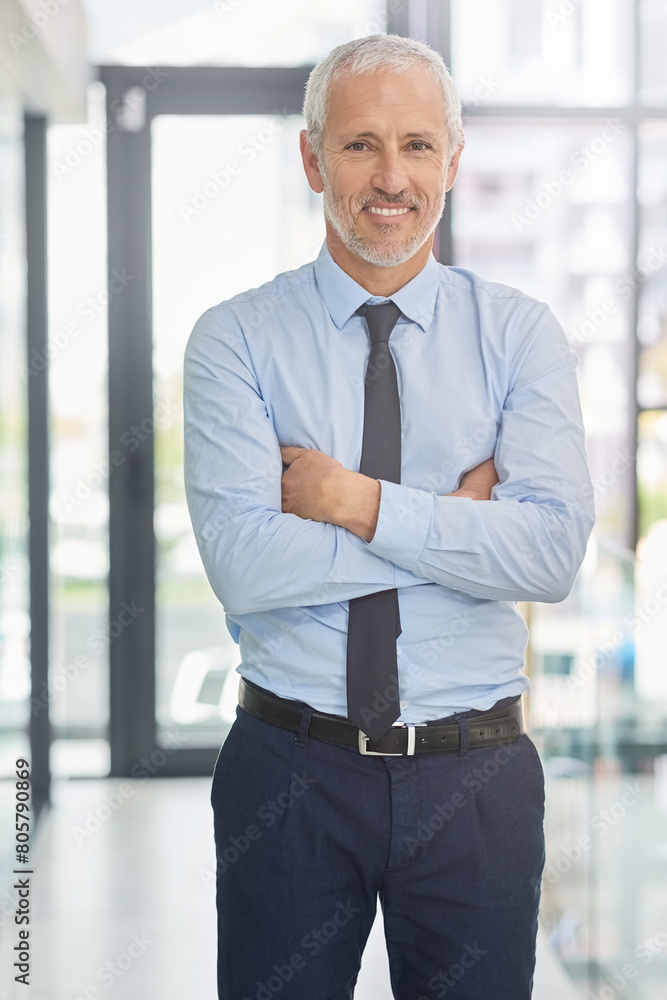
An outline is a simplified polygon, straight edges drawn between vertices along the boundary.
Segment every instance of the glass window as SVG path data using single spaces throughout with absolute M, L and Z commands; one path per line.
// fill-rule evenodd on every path
M 477 106 L 483 104 L 619 106 L 630 102 L 630 54 L 626 42 L 629 35 L 631 6 L 628 0 L 472 0 L 452 0 L 452 71 L 465 103 Z
M 580 361 L 578 373 L 590 464 L 595 488 L 598 528 L 617 539 L 628 538 L 634 469 L 631 387 L 628 380 L 633 348 L 630 313 L 633 278 L 630 256 L 630 137 L 628 129 L 616 121 L 546 123 L 480 120 L 476 118 L 466 121 L 466 143 L 452 198 L 455 262 L 488 278 L 517 287 L 548 303 L 561 323 Z
M 580 360 L 578 375 L 598 521 L 572 593 L 560 604 L 531 604 L 525 609 L 532 630 L 526 668 L 532 677 L 527 709 L 530 729 L 543 757 L 547 787 L 546 858 L 540 913 L 541 927 L 574 982 L 572 995 L 583 996 L 622 981 L 622 969 L 633 968 L 639 997 L 659 998 L 664 970 L 656 957 L 646 968 L 638 960 L 638 948 L 664 931 L 667 914 L 664 903 L 665 878 L 656 860 L 664 857 L 664 735 L 667 716 L 667 688 L 663 663 L 667 631 L 667 410 L 654 409 L 641 415 L 638 469 L 634 469 L 633 294 L 640 292 L 640 340 L 644 344 L 639 395 L 652 406 L 664 406 L 662 344 L 666 310 L 663 278 L 667 256 L 665 216 L 665 128 L 659 121 L 641 127 L 639 282 L 633 258 L 632 133 L 615 119 L 594 121 L 540 120 L 527 108 L 518 121 L 471 116 L 466 125 L 467 141 L 452 199 L 454 263 L 529 292 L 552 306 Z M 639 478 L 641 529 L 638 564 L 623 543 L 632 536 L 632 500 L 636 470 Z
M 203 3 L 199 0 L 175 0 L 169 3 L 143 3 L 139 18 L 136 2 L 108 4 L 105 0 L 86 0 L 91 30 L 91 58 L 93 62 L 144 65 L 220 65 L 273 66 L 306 65 L 320 59 L 335 46 L 352 38 L 386 31 L 386 13 L 384 0 L 342 0 L 329 4 L 314 4 L 309 0 L 218 0 Z
M 667 35 L 667 6 L 663 0 L 638 0 L 640 23 L 640 31 L 641 57 L 639 61 L 640 83 L 639 99 L 646 105 L 667 105 L 667 62 L 665 58 L 665 39 Z
M 88 123 L 50 126 L 48 133 L 49 336 L 48 341 L 52 441 L 50 514 L 51 518 L 52 626 L 49 682 L 54 740 L 50 753 L 54 775 L 108 774 L 109 754 L 106 733 L 108 718 L 108 654 L 109 637 L 107 580 L 108 564 L 107 315 L 105 156 L 103 87 L 95 82 L 89 92 Z
M 637 461 L 637 472 L 640 509 L 640 536 L 646 536 L 656 522 L 667 521 L 667 411 L 659 410 L 647 410 L 640 415 L 639 425 Z
M 641 126 L 639 136 L 639 161 L 638 194 L 640 221 L 640 248 L 638 264 L 640 301 L 637 333 L 641 348 L 637 392 L 639 405 L 647 408 L 667 405 L 667 168 L 667 121 L 648 121 Z

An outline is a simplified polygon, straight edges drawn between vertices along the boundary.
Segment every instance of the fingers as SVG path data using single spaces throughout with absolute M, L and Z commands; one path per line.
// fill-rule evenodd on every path
M 296 446 L 281 446 L 280 448 L 283 464 L 289 465 L 301 454 L 308 450 L 304 448 Z

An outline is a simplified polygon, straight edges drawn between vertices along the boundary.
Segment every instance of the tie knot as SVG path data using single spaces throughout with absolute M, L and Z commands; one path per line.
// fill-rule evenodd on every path
M 366 317 L 372 346 L 380 342 L 388 342 L 392 331 L 401 313 L 400 309 L 393 301 L 389 302 L 362 306 L 359 311 Z

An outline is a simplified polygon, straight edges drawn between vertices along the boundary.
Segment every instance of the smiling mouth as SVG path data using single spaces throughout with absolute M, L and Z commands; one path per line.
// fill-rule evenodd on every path
M 363 209 L 375 215 L 388 216 L 403 216 L 414 210 L 410 207 L 406 206 L 395 208 L 381 208 L 374 206 L 367 206 Z

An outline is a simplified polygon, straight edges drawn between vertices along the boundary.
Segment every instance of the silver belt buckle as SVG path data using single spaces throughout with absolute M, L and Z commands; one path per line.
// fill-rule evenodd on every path
M 359 751 L 361 755 L 386 756 L 399 756 L 414 755 L 415 751 L 415 726 L 425 726 L 426 723 L 415 724 L 403 723 L 393 723 L 392 725 L 396 727 L 405 727 L 408 731 L 408 741 L 406 754 L 400 753 L 384 753 L 373 751 L 369 751 L 366 749 L 369 738 L 359 729 L 358 743 Z

